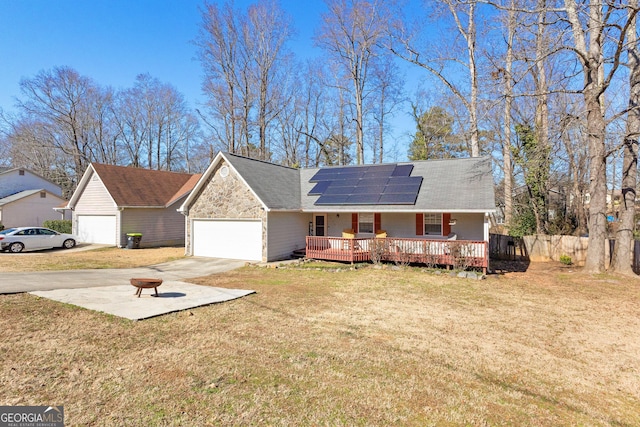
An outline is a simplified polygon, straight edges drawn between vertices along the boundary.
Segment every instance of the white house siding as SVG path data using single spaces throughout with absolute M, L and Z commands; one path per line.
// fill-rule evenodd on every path
M 59 186 L 39 176 L 34 174 L 27 170 L 24 170 L 24 175 L 20 175 L 18 169 L 0 174 L 0 198 L 20 192 L 20 191 L 36 189 L 44 189 L 58 196 L 62 196 L 62 191 Z
M 327 236 L 337 237 L 341 237 L 343 229 L 352 229 L 352 213 L 327 213 Z
M 98 176 L 94 173 L 87 183 L 87 184 L 78 199 L 74 210 L 76 214 L 95 215 L 106 215 L 115 214 L 117 210 L 116 204 L 101 181 Z
M 485 217 L 484 213 L 452 213 L 451 218 L 456 220 L 456 225 L 451 226 L 451 230 L 458 235 L 458 239 L 467 240 L 477 240 L 481 241 L 486 240 L 484 234 L 484 229 Z
M 267 259 L 266 235 L 267 215 L 262 204 L 226 162 L 221 161 L 211 175 L 196 197 L 194 202 L 189 208 L 187 225 L 186 250 L 186 255 L 193 255 L 192 240 L 192 221 L 199 219 L 221 219 L 225 220 L 236 219 L 262 220 L 263 236 L 262 240 L 263 248 L 263 262 Z M 221 177 L 220 170 L 225 165 L 229 167 L 230 173 L 225 177 Z
M 115 203 L 98 176 L 94 173 L 83 190 L 78 199 L 73 214 L 73 221 L 72 225 L 74 233 L 77 233 L 78 227 L 78 222 L 77 217 L 80 215 L 102 215 L 100 216 L 112 215 L 116 216 L 116 236 L 120 236 L 120 228 L 119 213 Z
M 7 204 L 1 207 L 2 215 L 2 224 L 7 228 L 21 226 L 43 226 L 43 222 L 49 220 L 57 220 L 62 219 L 62 215 L 52 209 L 65 201 L 60 197 L 55 196 L 50 193 L 46 193 L 46 197 L 42 198 L 39 192 L 32 195 Z
M 184 245 L 185 239 L 184 216 L 176 210 L 181 205 L 177 203 L 167 208 L 127 208 L 122 211 L 119 240 L 119 246 L 126 246 L 127 242 L 127 233 L 142 233 L 141 246 L 145 247 L 158 246 L 171 246 Z
M 294 212 L 270 212 L 267 217 L 267 246 L 268 250 L 267 257 L 269 261 L 287 258 L 294 250 L 304 248 L 306 244 L 306 236 L 308 232 L 309 224 L 312 218 L 311 214 L 306 214 Z

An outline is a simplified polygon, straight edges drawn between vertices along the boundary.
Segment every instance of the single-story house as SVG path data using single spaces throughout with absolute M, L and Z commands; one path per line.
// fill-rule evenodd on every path
M 66 208 L 72 210 L 72 227 L 80 242 L 106 244 L 121 247 L 127 246 L 127 233 L 142 233 L 141 247 L 180 245 L 184 244 L 185 236 L 184 217 L 177 212 L 177 208 L 182 204 L 200 177 L 200 175 L 91 163 L 84 173 Z
M 54 210 L 56 206 L 67 202 L 63 198 L 44 189 L 34 189 L 32 190 L 24 190 L 6 197 L 0 198 L 0 223 L 6 228 L 22 226 L 42 226 L 45 221 L 65 219 L 64 213 L 60 213 Z
M 25 168 L 0 167 L 0 224 L 7 228 L 19 226 L 43 226 L 43 221 L 65 219 L 64 213 L 60 213 L 53 210 L 59 205 L 66 202 L 62 196 L 62 190 L 60 186 Z
M 488 260 L 489 214 L 495 211 L 494 190 L 490 158 L 477 158 L 419 161 L 372 165 L 296 169 L 226 153 L 219 153 L 180 208 L 186 219 L 186 255 L 232 258 L 254 261 L 270 261 L 289 257 L 293 251 L 305 248 L 307 257 L 348 261 L 369 260 L 375 245 L 381 244 L 388 259 L 409 256 L 409 261 L 424 262 L 426 254 L 438 254 L 430 261 L 447 264 L 453 243 L 443 244 L 455 240 L 458 247 L 463 244 L 470 257 L 478 258 L 473 265 L 486 268 Z

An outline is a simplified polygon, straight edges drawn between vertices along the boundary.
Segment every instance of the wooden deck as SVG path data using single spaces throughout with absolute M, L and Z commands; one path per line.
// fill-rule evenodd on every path
M 433 266 L 451 266 L 455 268 L 482 268 L 485 273 L 488 266 L 488 244 L 484 241 L 452 240 L 437 240 L 387 237 L 383 238 L 347 238 L 306 236 L 306 257 L 312 259 L 350 262 L 387 261 L 403 263 L 415 263 Z

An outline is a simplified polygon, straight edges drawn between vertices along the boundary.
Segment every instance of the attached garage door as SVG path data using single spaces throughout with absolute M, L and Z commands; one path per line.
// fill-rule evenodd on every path
M 105 216 L 77 215 L 77 227 L 76 234 L 80 242 L 87 243 L 94 243 L 116 245 L 116 216 Z
M 192 232 L 193 252 L 194 256 L 237 259 L 256 261 L 262 261 L 262 224 L 260 220 L 249 220 L 245 221 L 229 220 L 194 220 Z

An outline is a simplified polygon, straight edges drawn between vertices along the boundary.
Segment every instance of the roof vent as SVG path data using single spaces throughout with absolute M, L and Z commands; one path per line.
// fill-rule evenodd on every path
M 229 168 L 227 166 L 223 166 L 220 170 L 220 174 L 222 178 L 226 178 L 229 174 Z

